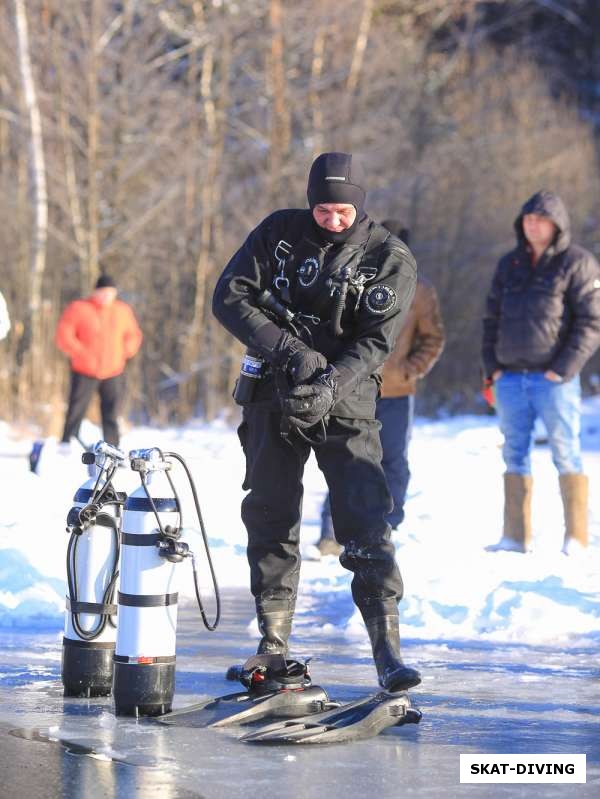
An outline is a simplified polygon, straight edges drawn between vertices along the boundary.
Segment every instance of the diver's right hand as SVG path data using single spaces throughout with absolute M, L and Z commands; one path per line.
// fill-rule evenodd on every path
M 287 376 L 293 386 L 311 382 L 315 377 L 327 368 L 327 360 L 324 355 L 306 345 L 302 340 L 288 333 L 284 333 L 277 346 L 276 364 Z

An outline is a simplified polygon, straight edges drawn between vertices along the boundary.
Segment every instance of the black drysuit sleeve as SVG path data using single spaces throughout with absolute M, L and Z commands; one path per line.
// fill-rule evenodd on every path
M 249 235 L 242 246 L 231 259 L 216 284 L 212 305 L 213 314 L 230 333 L 247 346 L 259 351 L 261 355 L 271 362 L 275 359 L 275 347 L 282 334 L 282 329 L 267 316 L 257 303 L 257 299 L 261 292 L 272 287 L 275 272 L 274 261 L 274 252 L 277 242 L 284 238 L 283 233 L 287 223 L 300 211 L 276 211 L 261 222 Z

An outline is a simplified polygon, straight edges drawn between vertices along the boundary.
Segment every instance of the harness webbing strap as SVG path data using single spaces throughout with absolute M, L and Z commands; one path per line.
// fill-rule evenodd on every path
M 91 602 L 76 601 L 67 596 L 66 599 L 66 608 L 73 613 L 80 614 L 90 614 L 113 615 L 117 614 L 117 606 L 114 604 L 110 604 Z

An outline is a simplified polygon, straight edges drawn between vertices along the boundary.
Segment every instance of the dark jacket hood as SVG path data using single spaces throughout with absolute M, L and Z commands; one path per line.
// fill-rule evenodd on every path
M 559 196 L 551 191 L 541 190 L 534 194 L 523 206 L 515 221 L 514 226 L 519 244 L 527 244 L 523 230 L 522 221 L 524 214 L 535 214 L 548 217 L 557 226 L 558 230 L 556 237 L 552 245 L 555 253 L 562 252 L 568 248 L 571 240 L 570 219 L 565 204 Z

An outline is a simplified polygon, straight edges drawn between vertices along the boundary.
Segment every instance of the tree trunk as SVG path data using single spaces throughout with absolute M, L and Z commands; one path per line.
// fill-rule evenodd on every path
M 24 0 L 15 0 L 15 18 L 17 37 L 20 74 L 25 102 L 29 117 L 31 161 L 30 165 L 34 226 L 29 271 L 29 304 L 22 341 L 21 358 L 29 350 L 31 364 L 34 396 L 41 375 L 42 355 L 41 323 L 40 319 L 42 284 L 45 268 L 48 225 L 48 205 L 41 116 L 36 91 L 31 61 L 27 14 Z
M 309 102 L 311 110 L 312 122 L 312 156 L 314 160 L 323 150 L 323 115 L 320 95 L 319 90 L 319 82 L 322 76 L 323 68 L 325 43 L 327 32 L 327 26 L 322 26 L 317 29 L 314 41 L 313 48 L 313 55 L 311 65 L 311 70 L 309 96 Z
M 87 272 L 85 279 L 89 287 L 98 275 L 100 246 L 99 237 L 99 189 L 98 185 L 100 116 L 98 104 L 98 54 L 97 49 L 99 37 L 99 0 L 92 0 L 87 71 L 88 109 L 87 152 L 87 166 L 88 182 L 87 191 L 88 247 Z
M 269 168 L 270 193 L 273 206 L 277 207 L 281 201 L 280 192 L 283 176 L 283 168 L 290 144 L 291 134 L 291 116 L 287 97 L 285 69 L 285 53 L 282 26 L 282 7 L 281 0 L 270 0 L 269 9 L 269 18 L 271 37 L 271 45 L 269 54 L 266 75 L 268 91 L 271 98 Z

